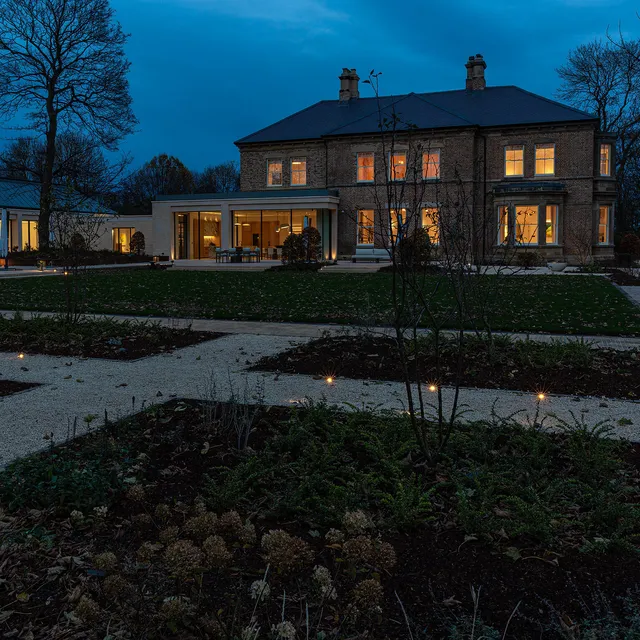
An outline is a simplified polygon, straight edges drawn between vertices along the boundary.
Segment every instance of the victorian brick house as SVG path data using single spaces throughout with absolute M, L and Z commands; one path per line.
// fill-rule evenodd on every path
M 356 70 L 343 69 L 337 100 L 324 100 L 236 142 L 241 154 L 241 191 L 237 193 L 158 198 L 153 207 L 153 249 L 180 258 L 210 257 L 207 247 L 257 246 L 264 257 L 276 257 L 286 235 L 312 225 L 321 231 L 325 257 L 351 256 L 357 245 L 371 245 L 375 240 L 374 227 L 386 212 L 378 211 L 372 194 L 381 182 L 405 179 L 409 154 L 400 137 L 391 154 L 382 155 L 379 109 L 401 115 L 422 147 L 423 223 L 437 242 L 438 191 L 455 176 L 473 187 L 473 215 L 485 222 L 488 236 L 483 243 L 540 251 L 547 259 L 567 258 L 573 262 L 585 244 L 597 259 L 613 254 L 614 161 L 615 139 L 601 131 L 596 117 L 513 86 L 486 87 L 484 58 L 478 54 L 467 61 L 466 87 L 459 90 L 361 99 Z

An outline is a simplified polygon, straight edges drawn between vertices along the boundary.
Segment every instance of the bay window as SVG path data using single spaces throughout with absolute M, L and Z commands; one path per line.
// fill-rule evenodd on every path
M 440 149 L 434 149 L 430 151 L 423 153 L 423 179 L 428 180 L 437 180 L 440 176 Z
M 598 239 L 598 244 L 610 244 L 610 232 L 611 206 L 607 205 L 601 205 L 599 208 Z
M 436 208 L 424 208 L 422 211 L 422 226 L 427 232 L 431 244 L 436 245 L 439 243 L 439 235 L 440 231 L 439 224 L 439 210 Z
M 357 182 L 374 182 L 374 152 L 357 153 Z
M 305 186 L 307 183 L 307 162 L 306 158 L 294 158 L 291 162 L 291 186 Z
M 358 213 L 357 236 L 357 242 L 359 245 L 364 244 L 374 245 L 374 210 L 359 210 Z
M 524 145 L 510 145 L 505 147 L 505 176 L 509 177 L 518 176 L 524 176 Z
M 407 160 L 407 156 L 406 152 L 396 152 L 391 154 L 390 155 L 390 179 L 393 181 L 402 181 L 406 179 Z
M 608 177 L 612 175 L 611 170 L 611 144 L 600 144 L 600 176 Z
M 524 206 L 517 205 L 515 208 L 515 237 L 518 244 L 534 245 L 538 243 L 538 206 L 522 205 Z
M 282 186 L 283 182 L 283 165 L 282 160 L 267 160 L 267 186 Z
M 535 171 L 536 175 L 555 175 L 555 144 L 540 144 L 535 146 Z

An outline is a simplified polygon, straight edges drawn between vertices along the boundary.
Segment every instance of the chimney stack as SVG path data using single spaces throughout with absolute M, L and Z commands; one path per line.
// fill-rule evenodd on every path
M 339 94 L 339 99 L 341 103 L 348 103 L 350 100 L 359 98 L 359 88 L 358 84 L 360 79 L 355 69 L 342 68 L 342 74 L 339 78 L 341 83 Z
M 485 70 L 487 66 L 481 54 L 477 54 L 474 56 L 470 56 L 468 61 L 465 66 L 467 70 L 466 89 L 469 91 L 476 91 L 486 89 Z

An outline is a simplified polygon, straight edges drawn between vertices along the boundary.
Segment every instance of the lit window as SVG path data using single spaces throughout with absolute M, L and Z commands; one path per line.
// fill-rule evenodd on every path
M 536 166 L 536 175 L 555 175 L 555 144 L 541 144 L 536 146 L 535 150 Z
M 392 154 L 391 155 L 391 164 L 390 168 L 391 176 L 391 180 L 396 181 L 401 181 L 405 180 L 406 176 L 406 171 L 407 167 L 406 160 L 406 152 L 397 152 Z
M 599 209 L 598 244 L 609 244 L 610 213 L 611 207 L 607 205 L 602 205 Z
M 406 207 L 401 209 L 391 209 L 391 226 L 390 230 L 391 234 L 390 241 L 395 244 L 403 235 L 405 230 L 406 213 L 407 213 Z
M 436 208 L 426 208 L 422 210 L 422 226 L 427 232 L 431 243 L 435 245 L 439 244 L 439 210 Z
M 267 160 L 267 186 L 282 186 L 283 183 L 282 178 L 282 171 L 283 165 L 282 160 Z
M 600 176 L 611 176 L 611 144 L 600 144 Z
M 357 237 L 358 244 L 374 244 L 374 210 L 359 210 L 358 213 L 358 239 Z
M 428 152 L 423 153 L 423 179 L 428 180 L 434 180 L 440 178 L 440 149 L 435 149 Z
M 135 232 L 135 228 L 113 228 L 113 235 L 114 251 L 125 254 L 130 252 L 130 244 L 132 236 Z
M 558 205 L 546 205 L 545 232 L 545 236 L 546 244 L 557 244 L 557 232 L 558 210 Z
M 501 244 L 508 243 L 510 234 L 509 229 L 509 206 L 500 206 L 499 209 L 499 224 L 498 243 Z
M 538 244 L 538 206 L 515 206 L 516 243 L 520 244 L 527 244 L 529 245 Z
M 38 230 L 37 221 L 32 221 L 22 220 L 22 244 L 21 251 L 30 251 L 37 250 L 39 246 L 38 239 Z
M 368 153 L 357 153 L 357 182 L 374 182 L 374 152 Z
M 306 158 L 294 158 L 291 163 L 291 185 L 298 186 L 303 186 L 307 184 L 307 163 Z
M 524 145 L 512 145 L 505 147 L 505 176 L 524 176 Z

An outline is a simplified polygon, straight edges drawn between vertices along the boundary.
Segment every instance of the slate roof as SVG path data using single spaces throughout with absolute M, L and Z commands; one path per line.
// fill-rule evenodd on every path
M 241 191 L 236 192 L 205 194 L 160 195 L 155 198 L 156 201 L 193 200 L 217 200 L 244 199 L 285 198 L 308 197 L 339 197 L 338 191 L 329 189 L 302 189 L 280 190 L 271 190 L 247 192 Z
M 430 93 L 411 93 L 399 96 L 386 96 L 380 98 L 383 113 L 390 114 L 394 110 L 402 120 L 420 129 L 433 129 L 472 126 L 486 127 L 585 121 L 597 121 L 597 117 L 514 86 L 499 86 L 475 91 L 459 90 Z M 315 139 L 332 136 L 378 133 L 378 106 L 375 98 L 360 98 L 345 104 L 337 100 L 322 101 L 237 141 L 237 145 L 253 143 Z
M 40 210 L 40 182 L 33 182 L 0 178 L 0 208 L 15 209 Z M 70 204 L 70 210 L 75 213 L 99 213 L 111 215 L 115 215 L 113 211 L 101 206 L 95 199 L 87 198 L 76 192 L 69 193 L 68 188 L 61 186 L 54 186 L 54 194 L 58 202 Z

